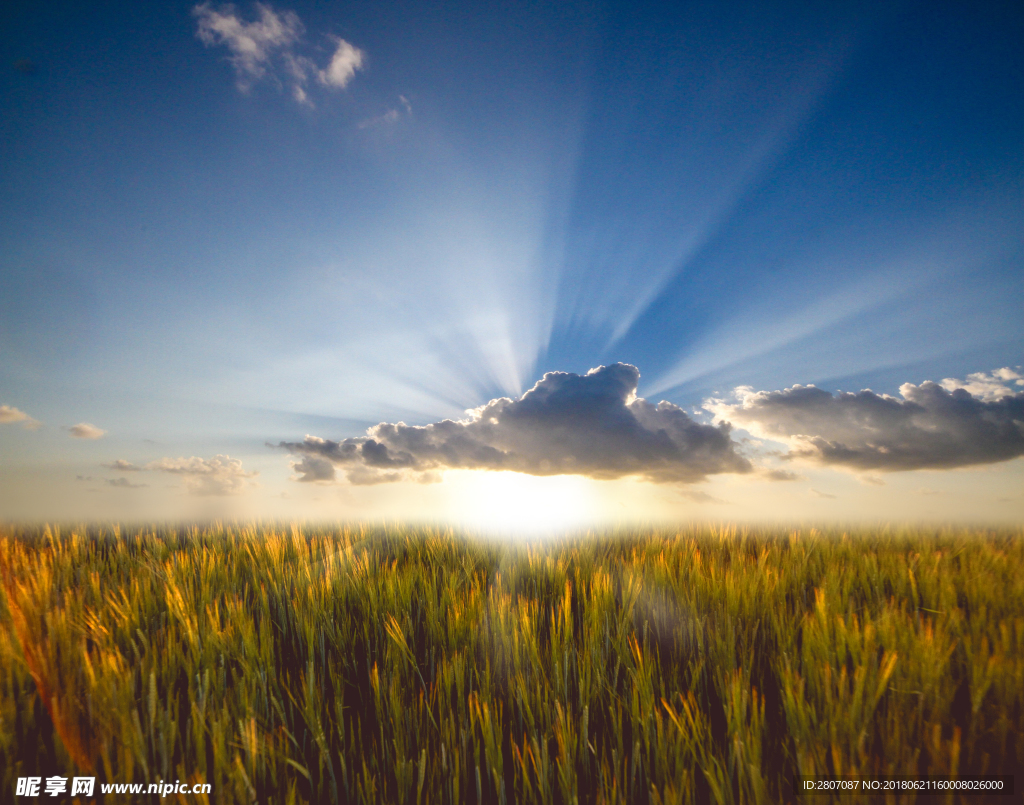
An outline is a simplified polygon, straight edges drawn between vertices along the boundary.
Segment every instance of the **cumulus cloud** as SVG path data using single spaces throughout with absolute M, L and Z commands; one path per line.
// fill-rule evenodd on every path
M 265 78 L 287 85 L 294 99 L 301 104 L 312 105 L 307 89 L 310 80 L 314 78 L 325 87 L 339 89 L 346 87 L 357 71 L 363 68 L 366 53 L 343 39 L 333 36 L 334 51 L 326 67 L 320 70 L 313 59 L 299 52 L 305 28 L 294 11 L 275 11 L 268 5 L 256 2 L 257 20 L 243 21 L 232 4 L 215 9 L 207 2 L 194 7 L 192 12 L 197 21 L 197 36 L 207 47 L 224 46 L 230 54 L 228 58 L 235 71 L 239 91 L 248 92 L 254 84 Z
M 124 459 L 118 459 L 110 463 L 101 465 L 109 469 L 126 472 L 131 471 L 140 471 L 142 468 Z
M 980 372 L 969 374 L 966 380 L 959 380 L 952 378 L 947 378 L 941 381 L 940 385 L 948 391 L 963 389 L 975 397 L 984 401 L 993 401 L 1009 397 L 1020 391 L 1018 387 L 1024 386 L 1024 376 L 1019 372 L 1005 366 L 990 373 Z
M 331 461 L 316 455 L 305 455 L 298 461 L 292 462 L 292 468 L 298 475 L 296 480 L 303 482 L 334 482 L 336 478 L 335 467 Z M 307 437 L 307 439 L 315 437 Z
M 990 374 L 970 375 L 968 385 L 952 385 L 959 381 L 908 383 L 899 388 L 902 399 L 869 391 L 832 394 L 811 386 L 796 386 L 780 391 L 756 391 L 746 386 L 734 390 L 735 401 L 709 400 L 705 406 L 719 422 L 729 422 L 759 435 L 789 443 L 789 456 L 863 472 L 955 468 L 1005 461 L 1024 455 L 1024 391 L 995 390 L 992 378 L 1007 382 L 1019 379 L 1010 369 Z
M 239 494 L 244 490 L 244 480 L 256 476 L 257 472 L 243 472 L 241 459 L 233 459 L 226 455 L 217 455 L 209 459 L 205 459 L 193 456 L 189 458 L 163 458 L 146 465 L 146 469 L 165 472 L 181 476 L 188 491 L 193 494 L 204 496 L 218 496 Z
M 518 400 L 500 397 L 467 412 L 466 420 L 447 420 L 422 426 L 382 423 L 369 429 L 366 436 L 335 441 L 309 435 L 302 442 L 282 442 L 278 445 L 303 459 L 292 465 L 304 482 L 330 479 L 323 463 L 306 463 L 311 457 L 343 469 L 350 483 L 381 483 L 448 468 L 508 470 L 537 475 L 579 474 L 602 480 L 637 475 L 656 482 L 698 482 L 715 473 L 752 471 L 749 461 L 737 452 L 727 424 L 711 425 L 696 423 L 680 407 L 664 401 L 655 405 L 635 396 L 640 372 L 633 366 L 622 363 L 590 370 L 586 375 L 561 372 L 548 373 Z
M 6 424 L 21 423 L 25 429 L 33 430 L 41 427 L 41 423 L 33 418 L 23 411 L 15 407 L 7 405 L 0 405 L 0 424 Z
M 106 435 L 107 431 L 100 428 L 90 423 L 83 422 L 72 426 L 68 429 L 72 438 L 80 439 L 93 440 L 99 439 Z

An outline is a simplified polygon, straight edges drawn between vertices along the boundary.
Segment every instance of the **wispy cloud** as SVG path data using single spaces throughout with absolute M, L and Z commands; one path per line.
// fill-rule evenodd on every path
M 412 115 L 412 108 L 410 103 L 405 97 L 399 95 L 400 107 L 392 107 L 382 114 L 361 121 L 358 125 L 358 129 L 366 129 L 378 126 L 394 124 L 404 117 Z
M 710 495 L 706 492 L 699 490 L 683 490 L 680 494 L 685 498 L 695 503 L 725 504 L 728 502 Z
M 305 28 L 295 11 L 276 11 L 266 4 L 256 2 L 257 20 L 243 21 L 232 4 L 214 8 L 207 2 L 194 7 L 192 12 L 197 20 L 197 36 L 207 47 L 224 46 L 230 54 L 228 59 L 234 68 L 238 90 L 248 93 L 254 84 L 266 78 L 288 87 L 294 99 L 301 104 L 313 105 L 308 93 L 309 82 L 314 78 L 322 87 L 344 89 L 365 63 L 366 53 L 340 37 L 332 36 L 334 51 L 326 67 L 321 70 L 313 59 L 301 52 Z
M 519 399 L 499 398 L 468 412 L 466 420 L 446 420 L 423 426 L 383 423 L 369 429 L 366 436 L 335 441 L 309 435 L 302 442 L 282 442 L 277 445 L 302 458 L 292 464 L 302 481 L 330 481 L 335 467 L 344 468 L 349 483 L 378 483 L 398 480 L 428 471 L 448 468 L 510 470 L 535 475 L 575 474 L 604 479 L 638 475 L 655 482 L 697 482 L 714 473 L 751 472 L 751 464 L 737 452 L 728 425 L 705 425 L 692 420 L 680 407 L 664 401 L 655 405 L 635 396 L 640 373 L 634 366 L 620 363 L 591 370 L 587 375 L 559 372 L 548 373 Z
M 72 426 L 68 429 L 72 438 L 90 440 L 97 440 L 104 436 L 109 432 L 90 423 L 83 422 Z
M 185 485 L 190 493 L 202 496 L 219 496 L 240 494 L 244 489 L 244 480 L 256 476 L 258 472 L 244 472 L 240 459 L 233 459 L 226 455 L 217 455 L 209 459 L 195 457 L 174 459 L 166 457 L 146 465 L 147 470 L 160 471 L 182 476 Z
M 138 484 L 130 482 L 127 478 L 123 477 L 112 479 L 107 479 L 104 481 L 107 485 L 118 488 L 130 489 L 147 488 L 148 484 Z
M 25 429 L 36 430 L 43 424 L 23 411 L 15 407 L 7 405 L 0 405 L 0 424 L 8 424 L 21 423 Z
M 317 72 L 319 82 L 325 86 L 344 89 L 358 70 L 362 69 L 365 57 L 365 53 L 340 37 L 333 37 L 336 47 L 329 64 L 327 68 Z
M 996 389 L 993 378 L 1014 382 L 1019 377 L 1009 369 L 971 375 L 967 384 L 956 381 L 905 383 L 899 388 L 902 399 L 869 391 L 832 394 L 812 386 L 798 386 L 779 391 L 755 391 L 747 386 L 735 389 L 733 402 L 712 399 L 704 405 L 720 421 L 743 427 L 758 435 L 787 442 L 790 456 L 863 472 L 873 470 L 884 472 L 921 469 L 945 469 L 1005 461 L 1024 455 L 1024 391 L 1014 392 L 1007 388 Z M 866 483 L 879 483 L 879 479 L 861 476 Z
M 762 469 L 760 473 L 761 477 L 769 481 L 782 482 L 805 480 L 804 476 L 798 474 L 787 470 L 779 469 Z

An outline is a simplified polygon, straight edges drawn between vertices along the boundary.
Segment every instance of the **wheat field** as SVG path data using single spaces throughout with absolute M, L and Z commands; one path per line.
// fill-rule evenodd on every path
M 1024 766 L 1024 535 L 1021 529 L 920 528 L 788 529 L 695 525 L 573 534 L 545 541 L 502 543 L 440 527 L 212 524 L 188 526 L 8 527 L 0 533 L 0 790 L 13 792 L 18 776 L 88 773 L 107 781 L 185 780 L 212 783 L 210 801 L 230 803 L 729 803 L 826 802 L 828 797 L 797 797 L 797 777 L 955 777 L 1008 774 Z M 878 800 L 853 794 L 834 801 L 915 801 L 907 794 Z M 923 801 L 977 802 L 960 794 Z

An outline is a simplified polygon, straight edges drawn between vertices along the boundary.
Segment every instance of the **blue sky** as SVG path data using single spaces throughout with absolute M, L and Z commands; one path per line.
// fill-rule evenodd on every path
M 47 484 L 67 499 L 86 500 L 82 488 L 120 478 L 102 464 L 231 455 L 260 473 L 252 495 L 295 494 L 288 454 L 265 445 L 359 437 L 375 422 L 433 423 L 502 396 L 518 398 L 548 371 L 578 373 L 621 362 L 640 368 L 638 395 L 693 411 L 741 386 L 768 391 L 803 385 L 895 395 L 900 387 L 1024 364 L 1024 11 L 1018 3 L 689 4 L 377 4 L 15 4 L 0 44 L 0 402 L 43 424 L 30 431 L 12 421 L 0 431 L 0 454 L 8 468 L 0 516 L 44 515 Z M 1022 485 L 1018 459 L 995 464 L 1011 498 Z M 238 37 L 263 22 L 261 52 L 242 59 Z M 315 486 L 344 513 L 357 491 Z M 69 428 L 83 422 L 106 431 L 99 439 L 72 439 Z M 60 513 L 119 510 L 70 502 Z

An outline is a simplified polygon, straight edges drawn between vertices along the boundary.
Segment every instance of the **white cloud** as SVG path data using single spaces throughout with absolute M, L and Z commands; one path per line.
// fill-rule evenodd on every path
M 735 389 L 735 402 L 713 399 L 704 404 L 719 422 L 729 422 L 764 437 L 787 442 L 790 456 L 862 472 L 954 468 L 1005 461 L 1024 455 L 1024 391 L 996 390 L 992 377 L 1007 381 L 1018 379 L 1011 370 L 998 370 L 1000 374 L 977 373 L 969 382 L 976 394 L 959 384 L 952 388 L 932 382 L 900 386 L 901 399 L 868 391 L 832 394 L 811 386 L 796 386 L 780 391 L 755 391 L 747 386 Z M 880 483 L 879 479 L 864 474 L 865 483 Z
M 34 430 L 39 428 L 42 424 L 23 411 L 15 407 L 6 405 L 0 405 L 0 424 L 6 424 L 21 423 L 25 429 Z
M 68 428 L 72 437 L 78 439 L 94 440 L 99 439 L 106 435 L 107 431 L 100 428 L 90 423 L 82 422 Z
M 278 14 L 268 6 L 261 3 L 256 4 L 259 20 L 248 23 L 239 18 L 231 4 L 215 11 L 208 2 L 193 7 L 193 14 L 197 19 L 197 36 L 207 47 L 223 44 L 231 54 L 229 58 L 238 76 L 239 88 L 245 91 L 256 81 L 264 76 L 275 52 L 285 50 L 298 41 L 304 30 L 301 22 L 295 12 L 287 11 Z
M 292 464 L 302 481 L 330 480 L 325 461 L 345 469 L 348 482 L 359 484 L 388 482 L 446 468 L 509 470 L 535 475 L 577 474 L 606 480 L 635 474 L 657 482 L 697 482 L 714 473 L 751 472 L 751 464 L 737 452 L 728 425 L 715 426 L 696 423 L 680 407 L 664 401 L 655 405 L 635 396 L 640 373 L 635 367 L 622 363 L 591 370 L 587 375 L 559 372 L 548 373 L 518 400 L 500 398 L 467 412 L 468 418 L 460 421 L 446 420 L 423 426 L 383 423 L 369 429 L 365 437 L 333 441 L 310 435 L 301 442 L 281 442 L 278 446 L 304 458 Z
M 318 71 L 318 76 L 320 83 L 326 86 L 337 88 L 344 88 L 352 78 L 357 70 L 362 69 L 365 57 L 364 52 L 343 39 L 335 38 L 336 48 L 329 64 L 325 70 Z
M 963 389 L 979 399 L 987 401 L 999 400 L 1005 397 L 1012 396 L 1021 389 L 1014 390 L 1012 386 L 1024 386 L 1024 377 L 1018 372 L 1008 367 L 1003 367 L 990 373 L 980 372 L 969 374 L 966 380 L 959 380 L 952 378 L 947 378 L 941 381 L 940 386 L 949 391 Z
M 331 37 L 336 47 L 326 68 L 320 69 L 312 59 L 301 53 L 305 28 L 294 11 L 276 11 L 266 4 L 256 3 L 258 19 L 248 22 L 241 18 L 232 4 L 215 9 L 207 2 L 194 7 L 192 12 L 197 20 L 197 37 L 208 47 L 224 46 L 230 54 L 228 58 L 234 69 L 239 90 L 248 93 L 254 84 L 266 78 L 280 85 L 286 84 L 293 98 L 302 105 L 313 106 L 308 90 L 309 80 L 314 77 L 324 87 L 339 89 L 345 88 L 358 70 L 364 67 L 366 53 L 340 37 Z
M 239 494 L 243 491 L 245 479 L 257 476 L 257 472 L 243 472 L 241 459 L 233 459 L 226 455 L 217 455 L 209 459 L 196 457 L 172 459 L 166 457 L 146 465 L 146 469 L 165 472 L 182 476 L 186 487 L 192 494 L 204 496 L 218 496 Z

